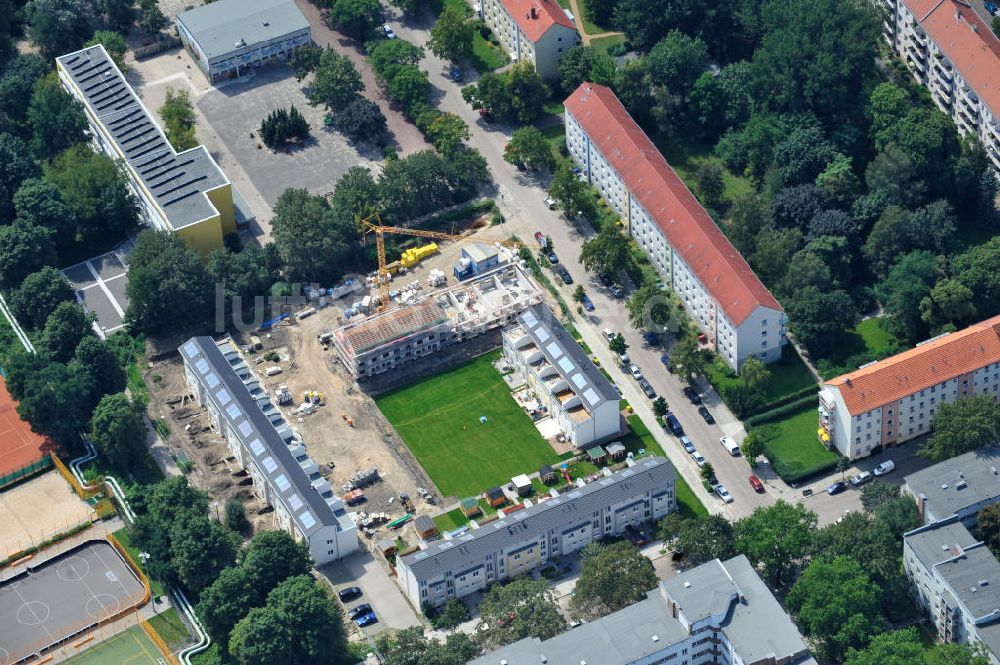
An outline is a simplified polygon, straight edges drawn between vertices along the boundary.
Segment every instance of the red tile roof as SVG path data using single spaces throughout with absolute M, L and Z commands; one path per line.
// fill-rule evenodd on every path
M 502 0 L 502 4 L 529 40 L 535 44 L 553 25 L 560 25 L 576 31 L 574 23 L 555 0 Z
M 1000 40 L 972 7 L 962 0 L 902 0 L 937 46 L 953 64 L 959 74 L 973 89 L 995 116 L 1000 115 Z
M 991 363 L 1000 361 L 1000 315 L 926 343 L 899 354 L 828 381 L 826 385 L 838 388 L 850 414 L 855 415 L 895 402 L 916 392 L 981 368 Z
M 732 245 L 609 88 L 585 82 L 566 99 L 564 106 L 582 127 L 594 145 L 619 175 L 627 188 L 654 220 L 670 243 L 734 325 L 740 325 L 759 305 L 781 311 L 781 306 L 752 270 L 746 261 Z

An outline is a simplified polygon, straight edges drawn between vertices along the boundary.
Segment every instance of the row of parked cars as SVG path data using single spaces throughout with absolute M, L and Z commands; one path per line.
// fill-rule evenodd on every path
M 895 463 L 891 460 L 886 460 L 874 468 L 872 472 L 863 471 L 854 476 L 850 480 L 850 484 L 856 487 L 858 487 L 872 480 L 876 477 L 880 477 L 892 472 L 895 468 Z M 828 486 L 826 491 L 830 495 L 834 495 L 844 491 L 848 488 L 848 483 L 844 481 L 837 481 Z
M 363 628 L 378 622 L 377 616 L 369 603 L 363 603 L 347 609 L 347 615 L 349 619 L 354 621 L 358 626 Z M 347 604 L 362 597 L 364 592 L 357 586 L 351 586 L 340 590 L 337 595 L 342 603 Z

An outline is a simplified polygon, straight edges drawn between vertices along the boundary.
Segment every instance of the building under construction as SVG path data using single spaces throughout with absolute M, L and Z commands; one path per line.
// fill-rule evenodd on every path
M 334 347 L 345 367 L 357 378 L 372 377 L 401 367 L 435 353 L 446 347 L 511 324 L 522 311 L 542 300 L 541 292 L 526 270 L 515 261 L 461 283 L 432 293 L 421 300 L 352 322 L 336 330 L 333 335 Z

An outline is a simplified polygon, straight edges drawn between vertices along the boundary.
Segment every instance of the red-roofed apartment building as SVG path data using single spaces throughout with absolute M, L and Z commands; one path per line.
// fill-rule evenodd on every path
M 628 230 L 681 301 L 710 344 L 727 364 L 738 372 L 747 358 L 755 356 L 768 363 L 780 359 L 785 339 L 787 318 L 778 302 L 750 268 L 608 87 L 584 82 L 564 103 L 567 148 L 593 186 L 620 215 Z
M 963 0 L 874 0 L 885 4 L 888 14 L 883 20 L 883 29 L 886 38 L 907 65 L 915 78 L 929 89 L 937 106 L 953 119 L 961 133 L 978 135 L 996 169 L 1000 170 L 1000 40 L 972 6 Z
M 926 433 L 930 430 L 937 405 L 970 395 L 987 394 L 996 398 L 1000 393 L 1000 315 L 953 333 L 942 335 L 920 343 L 914 348 L 881 361 L 871 363 L 827 382 L 819 393 L 819 438 L 850 459 L 868 456 L 874 449 L 881 450 Z
M 581 42 L 572 17 L 554 0 L 481 0 L 480 5 L 481 18 L 494 33 L 515 62 L 529 61 L 543 78 L 554 79 L 559 76 L 558 63 L 564 53 Z

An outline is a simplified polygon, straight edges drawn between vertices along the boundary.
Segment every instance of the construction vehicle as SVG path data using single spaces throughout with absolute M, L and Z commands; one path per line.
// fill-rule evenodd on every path
M 411 499 L 407 493 L 400 493 L 399 498 L 404 507 L 406 511 L 410 513 L 415 512 L 415 508 L 413 503 Z
M 353 506 L 363 502 L 366 500 L 363 489 L 356 489 L 348 492 L 343 495 L 344 502 L 349 506 Z

